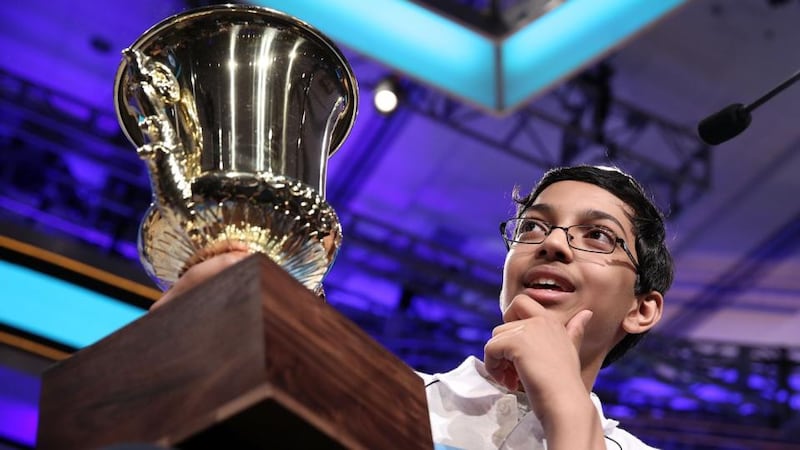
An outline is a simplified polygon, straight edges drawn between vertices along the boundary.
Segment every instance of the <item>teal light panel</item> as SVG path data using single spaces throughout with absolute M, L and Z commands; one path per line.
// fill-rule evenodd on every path
M 486 105 L 494 105 L 498 101 L 494 84 L 496 80 L 494 63 L 486 63 L 494 60 L 495 44 L 476 32 L 416 4 L 405 0 L 342 0 L 330 1 L 308 0 L 261 0 L 254 3 L 280 11 L 305 21 L 337 43 L 348 47 L 410 76 L 468 101 Z
M 82 348 L 97 341 L 141 316 L 146 311 L 57 278 L 24 267 L 0 260 L 0 280 L 4 281 L 3 291 L 0 298 L 0 323 L 76 348 Z
M 686 1 L 682 0 L 571 0 L 519 30 L 502 43 L 502 83 L 504 87 L 503 108 L 510 109 L 552 86 L 609 52 L 636 33 Z
M 253 3 L 281 11 L 307 22 L 335 41 L 416 79 L 435 87 L 469 103 L 498 112 L 506 112 L 591 63 L 688 0 L 569 0 L 504 39 L 495 38 L 465 26 L 409 0 L 258 0 Z

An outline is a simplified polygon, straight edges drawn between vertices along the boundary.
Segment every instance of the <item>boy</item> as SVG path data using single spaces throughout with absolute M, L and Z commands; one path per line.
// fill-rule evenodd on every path
M 548 449 L 646 449 L 650 448 L 603 416 L 599 400 L 591 391 L 599 370 L 620 357 L 661 319 L 663 296 L 673 279 L 673 263 L 665 243 L 664 218 L 634 179 L 614 168 L 579 166 L 549 170 L 531 194 L 519 199 L 517 215 L 500 226 L 509 251 L 505 260 L 500 303 L 504 324 L 495 328 L 485 347 L 484 362 L 472 357 L 447 374 L 424 375 L 435 442 L 451 447 L 475 449 L 484 448 L 543 448 L 546 440 Z

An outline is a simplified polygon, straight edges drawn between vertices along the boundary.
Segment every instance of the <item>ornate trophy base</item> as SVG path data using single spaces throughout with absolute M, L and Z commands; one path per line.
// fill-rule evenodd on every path
M 145 270 L 163 290 L 172 285 L 189 267 L 217 254 L 236 249 L 267 255 L 311 291 L 320 292 L 322 280 L 332 264 L 342 240 L 341 227 L 335 211 L 315 190 L 299 181 L 280 176 L 210 172 L 194 181 L 191 187 L 192 197 L 180 214 L 151 205 L 140 227 L 139 246 Z
M 187 293 L 50 368 L 43 376 L 37 448 L 62 450 L 94 448 L 130 442 L 149 443 L 184 449 L 215 448 L 273 448 L 279 443 L 290 448 L 429 449 L 433 447 L 423 383 L 413 370 L 313 293 L 264 255 L 254 255 Z

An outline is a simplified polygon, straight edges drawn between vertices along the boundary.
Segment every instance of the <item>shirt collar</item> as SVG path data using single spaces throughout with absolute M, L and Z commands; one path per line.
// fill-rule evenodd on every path
M 452 392 L 459 397 L 469 399 L 486 397 L 509 393 L 517 394 L 517 392 L 510 391 L 501 385 L 493 381 L 486 370 L 483 362 L 474 356 L 469 356 L 456 368 L 448 372 L 434 374 L 425 380 L 426 385 L 436 381 L 443 383 Z M 605 417 L 600 399 L 595 393 L 591 391 L 590 398 L 598 413 L 604 433 L 607 435 L 617 428 L 620 422 Z M 522 394 L 523 401 L 528 402 Z
M 482 361 L 473 356 L 469 356 L 456 368 L 448 372 L 435 374 L 432 377 L 431 381 L 438 381 L 444 384 L 453 393 L 459 397 L 468 399 L 494 396 L 508 392 L 504 388 L 493 381 L 486 370 Z

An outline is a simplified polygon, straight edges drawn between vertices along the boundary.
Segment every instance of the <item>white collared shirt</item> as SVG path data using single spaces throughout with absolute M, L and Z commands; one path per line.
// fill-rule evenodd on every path
M 481 450 L 486 449 L 527 450 L 546 449 L 542 424 L 530 410 L 525 393 L 510 391 L 492 381 L 480 360 L 471 355 L 459 366 L 450 372 L 434 375 L 419 373 L 425 382 L 433 439 L 437 449 L 458 449 Z M 605 418 L 599 398 L 592 392 L 590 397 L 598 412 L 606 441 L 606 447 L 610 450 L 655 450 L 634 436 L 618 427 L 618 422 Z

